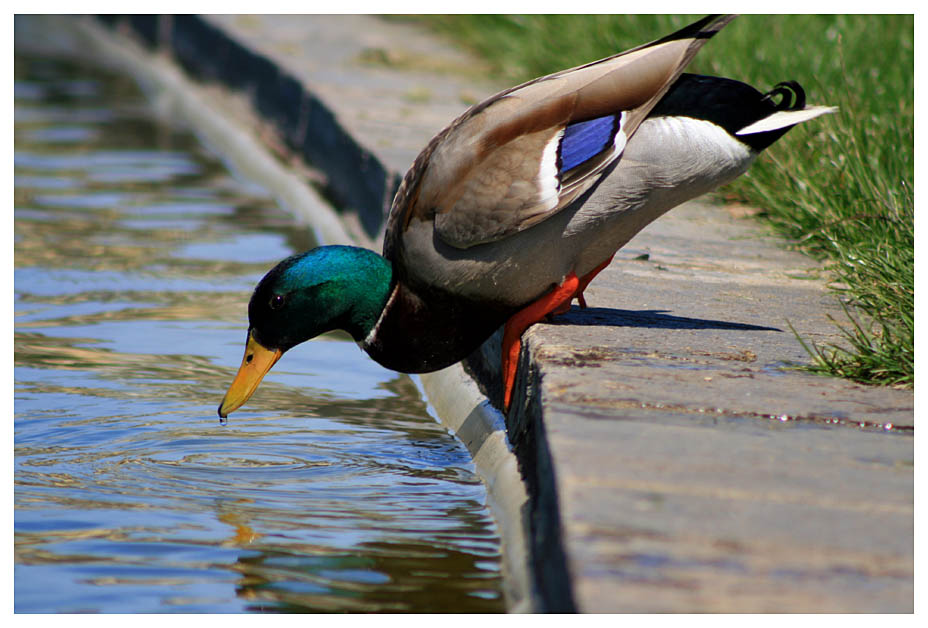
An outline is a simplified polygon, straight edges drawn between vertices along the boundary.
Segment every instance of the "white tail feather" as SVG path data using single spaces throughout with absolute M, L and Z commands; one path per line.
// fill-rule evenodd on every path
M 815 118 L 825 114 L 837 112 L 838 108 L 826 106 L 810 106 L 801 110 L 793 111 L 779 111 L 769 116 L 747 126 L 736 132 L 736 135 L 745 135 L 771 131 L 798 124 Z

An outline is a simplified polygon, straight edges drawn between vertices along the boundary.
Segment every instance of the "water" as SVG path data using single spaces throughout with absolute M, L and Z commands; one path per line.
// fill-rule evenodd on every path
M 235 179 L 189 135 L 153 121 L 131 82 L 95 70 L 41 58 L 16 56 L 15 63 L 15 336 L 14 591 L 16 612 L 502 611 L 499 539 L 487 509 L 485 492 L 463 447 L 432 419 L 413 381 L 377 366 L 345 338 L 323 338 L 289 352 L 248 404 L 221 427 L 214 412 L 241 359 L 246 328 L 245 307 L 252 286 L 278 259 L 313 245 L 308 229 L 297 227 L 264 191 Z

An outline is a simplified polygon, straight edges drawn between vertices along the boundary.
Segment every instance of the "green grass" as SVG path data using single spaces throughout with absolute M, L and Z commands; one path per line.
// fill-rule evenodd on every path
M 759 217 L 799 249 L 826 262 L 834 288 L 846 304 L 846 320 L 837 321 L 844 341 L 822 346 L 803 341 L 814 362 L 809 369 L 871 383 L 911 387 L 914 382 L 914 23 L 913 16 L 811 15 L 768 16 L 743 15 L 716 36 L 696 58 L 689 71 L 737 78 L 765 91 L 782 80 L 795 79 L 805 87 L 809 103 L 839 106 L 841 111 L 796 128 L 766 152 L 748 174 L 720 191 L 725 198 L 741 200 L 763 210 Z M 600 58 L 670 33 L 699 17 L 651 15 L 590 16 L 534 15 L 527 16 L 469 15 L 418 18 L 483 57 L 501 82 L 514 83 Z

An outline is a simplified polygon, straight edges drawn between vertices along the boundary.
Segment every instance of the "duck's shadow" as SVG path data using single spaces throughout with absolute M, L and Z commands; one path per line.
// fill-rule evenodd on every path
M 720 329 L 758 331 L 770 331 L 783 332 L 779 328 L 718 320 L 684 317 L 667 314 L 668 310 L 627 310 L 595 307 L 581 308 L 574 305 L 567 313 L 553 317 L 548 323 L 556 325 L 574 325 L 649 328 L 660 329 Z

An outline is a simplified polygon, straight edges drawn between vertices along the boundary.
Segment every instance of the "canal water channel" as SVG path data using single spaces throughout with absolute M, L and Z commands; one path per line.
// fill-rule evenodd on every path
M 310 231 L 296 225 L 267 192 L 233 176 L 189 134 L 155 119 L 131 80 L 57 59 L 15 56 L 14 295 L 14 479 L 15 611 L 20 612 L 302 612 L 306 611 L 485 612 L 503 611 L 498 532 L 487 507 L 485 490 L 463 445 L 436 423 L 413 380 L 381 368 L 344 337 L 325 337 L 292 351 L 275 367 L 251 402 L 221 426 L 215 410 L 242 357 L 247 300 L 256 281 L 279 259 L 314 245 Z

